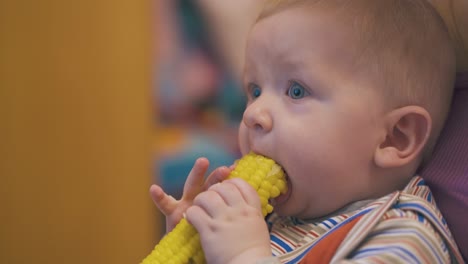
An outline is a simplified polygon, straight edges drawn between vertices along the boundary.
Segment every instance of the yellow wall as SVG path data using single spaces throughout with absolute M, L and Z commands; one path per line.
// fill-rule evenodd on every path
M 151 154 L 152 115 L 151 110 L 152 46 L 151 15 L 153 11 L 150 1 L 97 0 L 64 1 L 54 0 L 31 1 L 1 0 L 0 5 L 0 242 L 0 263 L 137 263 L 149 253 L 159 236 L 158 214 L 147 192 L 152 181 Z

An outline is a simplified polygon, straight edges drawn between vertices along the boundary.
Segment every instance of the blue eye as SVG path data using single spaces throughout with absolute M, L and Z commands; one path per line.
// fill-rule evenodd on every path
M 253 99 L 254 98 L 258 98 L 261 94 L 261 88 L 259 86 L 255 85 L 253 85 L 250 92 Z
M 288 96 L 289 96 L 293 99 L 300 99 L 306 96 L 308 93 L 303 86 L 298 83 L 294 82 L 293 82 L 291 86 L 289 88 L 287 92 Z

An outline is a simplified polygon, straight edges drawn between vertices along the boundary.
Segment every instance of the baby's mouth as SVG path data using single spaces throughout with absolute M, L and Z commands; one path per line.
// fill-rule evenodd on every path
M 287 187 L 287 190 L 283 193 L 282 193 L 278 196 L 276 198 L 270 199 L 270 203 L 273 207 L 284 203 L 289 199 L 291 192 L 291 184 L 287 172 L 284 170 L 285 175 L 285 179 Z
M 269 174 L 272 175 L 279 173 L 280 169 L 284 175 L 284 179 L 286 186 L 286 190 L 281 193 L 275 198 L 269 198 L 268 203 L 274 207 L 274 206 L 282 204 L 286 202 L 289 198 L 291 194 L 291 187 L 292 185 L 290 181 L 289 176 L 287 172 L 281 164 L 273 158 L 263 154 L 261 152 L 257 152 L 253 150 L 250 151 L 257 154 L 257 155 L 261 155 L 269 159 L 272 159 L 275 163 L 275 164 Z

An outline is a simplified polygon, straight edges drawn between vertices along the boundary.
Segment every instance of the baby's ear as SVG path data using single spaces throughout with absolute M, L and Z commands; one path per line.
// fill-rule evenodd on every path
M 399 167 L 408 164 L 419 157 L 427 142 L 429 137 L 432 125 L 432 120 L 428 111 L 421 107 L 417 106 L 408 106 L 396 109 L 388 113 L 385 117 L 386 135 L 376 150 L 374 157 L 375 164 L 380 167 L 385 168 Z

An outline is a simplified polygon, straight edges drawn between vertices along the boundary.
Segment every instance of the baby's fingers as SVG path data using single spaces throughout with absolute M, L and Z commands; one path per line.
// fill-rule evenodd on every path
M 187 221 L 195 227 L 199 233 L 204 233 L 210 230 L 211 225 L 213 222 L 211 217 L 207 214 L 205 210 L 198 206 L 192 206 L 187 209 L 186 213 L 186 217 Z
M 216 169 L 208 176 L 204 184 L 203 189 L 203 190 L 207 190 L 209 187 L 226 179 L 229 175 L 229 173 L 233 170 L 229 168 L 224 166 Z
M 244 180 L 239 178 L 233 178 L 223 183 L 222 185 L 214 186 L 213 189 L 220 189 L 222 186 L 224 190 L 220 192 L 221 195 L 228 203 L 233 204 L 237 203 L 241 200 L 236 196 L 232 195 L 232 193 L 239 193 L 242 198 L 242 200 L 251 206 L 260 210 L 261 210 L 261 203 L 258 194 L 254 188 Z
M 171 196 L 166 194 L 163 190 L 162 188 L 157 185 L 152 185 L 150 188 L 150 195 L 152 199 L 155 204 L 163 214 L 167 216 L 171 214 L 174 211 L 177 206 L 177 200 Z
M 209 165 L 209 161 L 205 158 L 198 158 L 188 176 L 184 185 L 183 194 L 182 200 L 193 200 L 197 194 L 201 192 L 203 189 L 204 176 L 208 169 Z

